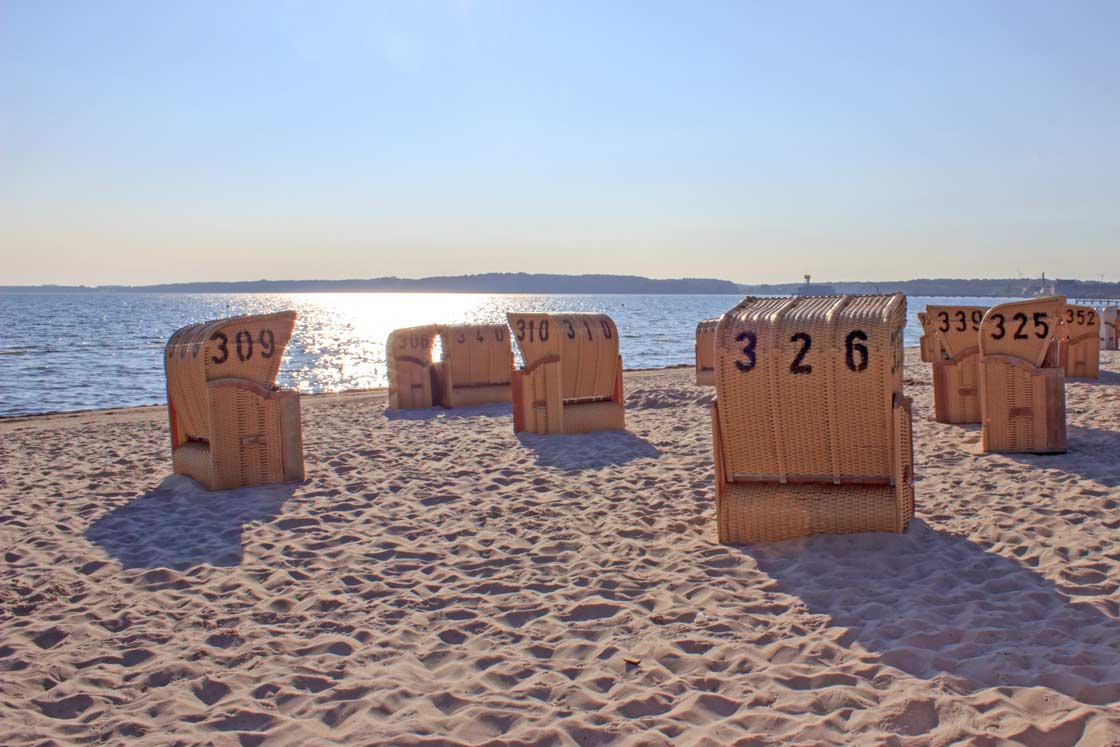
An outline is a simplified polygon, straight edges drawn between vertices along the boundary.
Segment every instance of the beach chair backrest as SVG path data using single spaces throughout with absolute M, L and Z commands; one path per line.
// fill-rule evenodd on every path
M 389 407 L 396 408 L 431 407 L 431 380 L 432 348 L 439 329 L 434 324 L 395 330 L 388 337 L 386 350 L 389 384 Z
M 188 325 L 173 333 L 166 346 L 165 363 L 169 401 L 173 408 L 180 428 L 191 438 L 209 438 L 209 396 L 207 384 L 214 380 L 228 378 L 244 379 L 267 389 L 274 387 L 283 354 L 293 332 L 297 316 L 295 310 L 267 314 L 240 316 Z
M 512 375 L 512 352 L 509 328 L 504 324 L 483 325 L 441 325 L 439 329 L 445 373 L 454 386 L 472 386 L 510 384 Z
M 1103 349 L 1110 350 L 1115 350 L 1117 347 L 1117 321 L 1118 315 L 1116 306 L 1106 306 L 1098 309 L 1098 313 L 1100 320 L 1100 337 Z
M 715 341 L 719 318 L 714 318 L 701 321 L 697 326 L 696 333 L 696 368 L 697 372 L 714 369 L 715 363 Z
M 969 306 L 929 305 L 926 310 L 926 319 L 932 338 L 932 360 L 955 358 L 978 348 L 979 330 L 986 308 L 977 306 Z
M 1066 304 L 1063 296 L 1046 297 L 1000 304 L 988 310 L 981 321 L 979 343 L 981 355 L 1006 355 L 1025 361 L 1036 367 L 1055 364 L 1057 359 L 1056 343 Z
M 902 391 L 903 335 L 906 319 L 906 298 L 900 294 L 866 296 L 748 298 L 723 316 L 716 331 L 716 380 L 721 449 L 728 479 L 881 484 L 890 482 L 893 474 L 894 406 Z
M 1082 305 L 1067 304 L 1063 316 L 1063 324 L 1066 328 L 1066 333 L 1071 341 L 1076 341 L 1083 338 L 1091 336 L 1099 338 L 1100 333 L 1101 319 L 1099 311 L 1094 307 Z
M 546 362 L 561 361 L 562 395 L 563 400 L 608 399 L 613 396 L 620 365 L 618 333 L 616 325 L 608 315 L 593 313 L 571 313 L 555 314 L 510 312 L 508 317 L 513 336 L 517 343 L 527 369 Z

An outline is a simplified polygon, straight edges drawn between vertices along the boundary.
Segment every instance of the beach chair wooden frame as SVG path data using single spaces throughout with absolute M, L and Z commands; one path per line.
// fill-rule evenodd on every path
M 715 318 L 701 321 L 697 326 L 695 348 L 695 383 L 699 386 L 715 386 L 715 348 L 716 330 L 719 320 Z
M 978 375 L 979 329 L 986 308 L 974 306 L 928 305 L 925 314 L 928 327 L 928 344 L 931 357 L 935 420 L 944 423 L 960 424 L 981 422 Z
M 1101 343 L 1101 320 L 1098 310 L 1090 306 L 1067 304 L 1061 324 L 1062 329 L 1059 338 L 1059 360 L 1067 378 L 1099 378 L 1099 366 Z
M 174 473 L 190 476 L 211 491 L 300 480 L 304 479 L 304 471 L 299 391 L 278 389 L 274 382 L 297 317 L 295 310 L 269 314 L 242 316 L 190 325 L 173 333 L 166 347 L 165 364 L 173 466 Z
M 544 433 L 577 433 L 625 428 L 622 382 L 622 364 L 617 327 L 611 318 L 603 314 L 575 313 L 554 314 L 542 313 L 508 313 L 511 329 L 524 361 L 524 366 L 513 374 L 512 400 L 515 432 Z
M 979 338 L 979 362 L 982 428 L 982 449 L 986 452 L 1060 453 L 1066 451 L 1065 374 L 1059 363 L 1058 348 L 1059 329 L 1066 305 L 1061 295 L 996 305 L 987 311 L 981 323 Z
M 438 404 L 438 387 L 433 388 L 433 371 L 432 348 L 439 329 L 434 324 L 394 330 L 389 336 L 386 346 L 386 353 L 389 384 L 388 401 L 389 409 L 426 409 Z
M 435 364 L 434 371 L 440 404 L 448 409 L 492 403 L 510 402 L 514 362 L 509 328 L 503 323 L 483 325 L 440 325 L 438 329 L 442 350 L 440 363 Z
M 1118 349 L 1118 339 L 1120 339 L 1120 335 L 1118 335 L 1118 311 L 1116 306 L 1106 306 L 1098 309 L 1098 314 L 1100 318 L 1100 331 L 1101 349 L 1110 351 Z
M 712 409 L 713 445 L 716 477 L 718 540 L 726 544 L 780 540 L 813 534 L 873 531 L 903 532 L 914 513 L 911 400 L 903 395 L 903 336 L 906 320 L 906 299 L 900 294 L 873 296 L 747 298 L 721 318 L 716 332 L 716 401 Z

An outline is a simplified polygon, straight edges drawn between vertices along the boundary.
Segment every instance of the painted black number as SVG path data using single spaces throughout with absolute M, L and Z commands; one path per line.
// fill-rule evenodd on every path
M 571 320 L 564 318 L 566 319 L 561 319 L 561 323 L 565 325 L 567 329 L 566 335 L 568 339 L 575 339 L 576 335 L 573 324 Z
M 975 332 L 979 330 L 980 323 L 982 319 L 982 312 L 978 310 L 973 310 L 971 314 L 972 328 Z
M 253 354 L 253 341 L 251 333 L 246 330 L 240 330 L 235 337 L 236 352 L 240 361 L 244 362 L 251 359 Z
M 461 344 L 465 343 L 465 334 L 463 331 L 459 331 L 456 337 L 457 342 Z
M 790 342 L 802 342 L 802 347 L 789 367 L 792 374 L 810 374 L 813 366 L 801 364 L 811 348 L 812 343 L 811 338 L 807 333 L 800 332 L 795 334 L 790 338 Z
M 1072 324 L 1074 320 L 1074 309 L 1066 307 L 1068 308 L 1066 309 L 1067 321 Z
M 495 339 L 500 342 L 504 340 L 505 327 L 499 327 L 494 330 Z
M 956 313 L 958 324 L 957 331 L 961 332 L 966 331 L 967 327 L 967 320 L 966 313 L 962 310 L 958 310 Z
M 846 342 L 846 364 L 849 370 L 856 372 L 860 372 L 867 369 L 869 360 L 869 355 L 867 347 L 862 343 L 868 340 L 867 334 L 861 330 L 854 330 L 847 335 Z M 859 361 L 855 360 L 857 352 L 859 356 Z
M 950 327 L 949 318 L 948 313 L 944 311 L 938 313 L 939 318 L 940 316 L 942 326 L 940 327 L 940 331 L 944 333 L 948 331 Z
M 547 341 L 549 337 L 549 320 L 544 319 L 540 321 L 539 334 L 539 340 L 543 342 Z
M 1077 318 L 1079 324 L 1085 324 L 1085 314 L 1083 309 L 1077 309 Z
M 1000 340 L 1004 338 L 1006 333 L 1005 324 L 1005 317 L 1001 314 L 993 314 L 993 320 L 995 320 L 999 334 L 992 334 L 992 339 L 996 340 Z
M 736 360 L 735 364 L 738 369 L 743 372 L 747 372 L 751 370 L 755 367 L 757 360 L 755 350 L 757 340 L 756 335 L 752 332 L 743 332 L 736 336 L 736 341 L 741 342 L 745 341 L 748 343 L 741 349 L 748 359 L 745 361 Z
M 484 343 L 484 338 L 482 328 L 478 328 L 476 331 L 476 341 L 480 343 Z
M 1036 336 L 1040 339 L 1045 339 L 1049 334 L 1050 328 L 1048 323 L 1046 320 L 1047 316 L 1047 312 L 1036 312 L 1033 316 Z
M 263 358 L 271 358 L 275 350 L 275 343 L 273 331 L 269 329 L 262 329 L 259 335 L 259 341 L 262 349 L 261 354 Z
M 1088 310 L 1088 324 L 1091 325 L 1095 324 L 1095 310 Z
M 1014 315 L 1013 320 L 1020 322 L 1019 326 L 1013 335 L 1013 339 L 1028 339 L 1028 336 L 1023 331 L 1028 321 L 1028 317 L 1023 313 L 1021 312 Z
M 221 365 L 228 360 L 228 338 L 223 332 L 216 332 L 210 336 L 210 341 L 218 341 L 218 349 L 222 357 L 212 356 L 212 363 Z
M 610 323 L 606 320 L 604 318 L 601 322 L 601 326 L 605 337 L 608 339 L 612 338 L 612 332 L 610 327 Z
M 591 327 L 588 321 L 585 320 L 584 323 L 588 337 L 589 341 L 593 340 L 593 335 Z
M 524 319 L 518 319 L 516 322 L 518 329 L 516 336 L 519 341 L 524 340 L 525 334 L 525 323 Z

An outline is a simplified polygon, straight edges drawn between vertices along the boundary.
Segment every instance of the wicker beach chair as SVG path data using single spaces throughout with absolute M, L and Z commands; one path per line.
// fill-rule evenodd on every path
M 438 402 L 433 399 L 433 381 L 432 346 L 438 330 L 435 325 L 397 329 L 389 335 L 386 347 L 389 385 L 389 409 L 417 409 L 430 408 Z
M 509 328 L 504 324 L 487 325 L 441 325 L 438 329 L 442 344 L 442 358 L 434 368 L 440 404 L 447 408 L 464 407 L 489 403 L 511 402 L 513 359 Z
M 1100 331 L 1101 349 L 1106 350 L 1118 350 L 1118 312 L 1117 307 L 1113 306 L 1106 306 L 1099 309 L 1098 312 L 1100 319 Z
M 980 423 L 981 419 L 978 379 L 979 329 L 986 308 L 973 306 L 927 306 L 926 316 L 929 327 L 929 344 L 932 367 L 935 421 L 945 423 Z
M 712 410 L 719 541 L 725 544 L 779 540 L 813 534 L 873 531 L 903 532 L 914 513 L 910 399 L 903 395 L 903 335 L 906 319 L 906 298 L 900 294 L 871 296 L 748 298 L 723 316 L 716 331 L 716 401 Z
M 982 426 L 982 449 L 987 452 L 1012 452 L 1052 453 L 1066 451 L 1065 394 L 1065 376 L 1058 359 L 1059 324 L 1065 309 L 1065 297 L 1053 296 L 997 305 L 987 311 L 981 323 L 979 339 L 979 373 Z
M 1059 360 L 1067 378 L 1099 378 L 1099 363 L 1101 344 L 1101 319 L 1097 310 L 1089 306 L 1067 304 L 1061 324 L 1062 329 L 1059 338 Z
M 922 330 L 922 334 L 919 341 L 920 360 L 923 362 L 932 363 L 934 359 L 932 341 L 933 341 L 932 330 L 932 324 L 925 312 L 917 312 L 917 318 Z
M 715 386 L 715 334 L 719 319 L 715 318 L 702 321 L 698 324 L 696 331 L 695 356 L 695 383 L 699 386 Z
M 618 331 L 613 321 L 606 315 L 582 313 L 555 314 L 537 313 L 509 313 L 508 319 L 524 361 L 524 368 L 514 372 L 512 397 L 515 432 L 548 433 L 574 433 L 625 428 L 622 394 L 622 362 L 619 353 Z
M 276 389 L 275 382 L 282 356 L 294 328 L 297 312 L 285 311 L 271 314 L 236 317 L 191 325 L 174 332 L 166 347 L 165 365 L 174 473 L 190 476 L 210 490 L 216 490 L 300 480 L 304 477 L 299 392 Z

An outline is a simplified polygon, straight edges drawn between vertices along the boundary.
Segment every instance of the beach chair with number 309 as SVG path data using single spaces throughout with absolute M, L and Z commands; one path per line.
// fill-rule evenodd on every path
M 557 314 L 533 313 L 510 313 L 507 318 L 524 360 L 524 367 L 514 372 L 512 400 L 515 432 L 546 433 L 574 433 L 625 428 L 622 394 L 622 362 L 619 353 L 618 331 L 610 317 L 602 314 L 577 313 Z
M 910 400 L 903 395 L 903 336 L 907 302 L 901 294 L 870 296 L 748 298 L 723 316 L 716 331 L 716 402 L 712 409 L 719 542 L 728 543 L 771 541 L 812 534 L 874 531 L 903 532 L 914 513 Z
M 979 332 L 982 447 L 985 452 L 1061 453 L 1066 450 L 1065 394 L 1065 375 L 1059 363 L 1058 343 L 1060 322 L 1066 308 L 1064 296 L 1054 296 L 997 305 L 985 313 Z
M 275 382 L 283 353 L 294 328 L 297 312 L 285 311 L 271 314 L 236 317 L 186 326 L 173 334 L 167 344 L 165 362 L 174 473 L 190 476 L 210 490 L 216 490 L 300 480 L 304 478 L 299 392 L 276 389 Z

